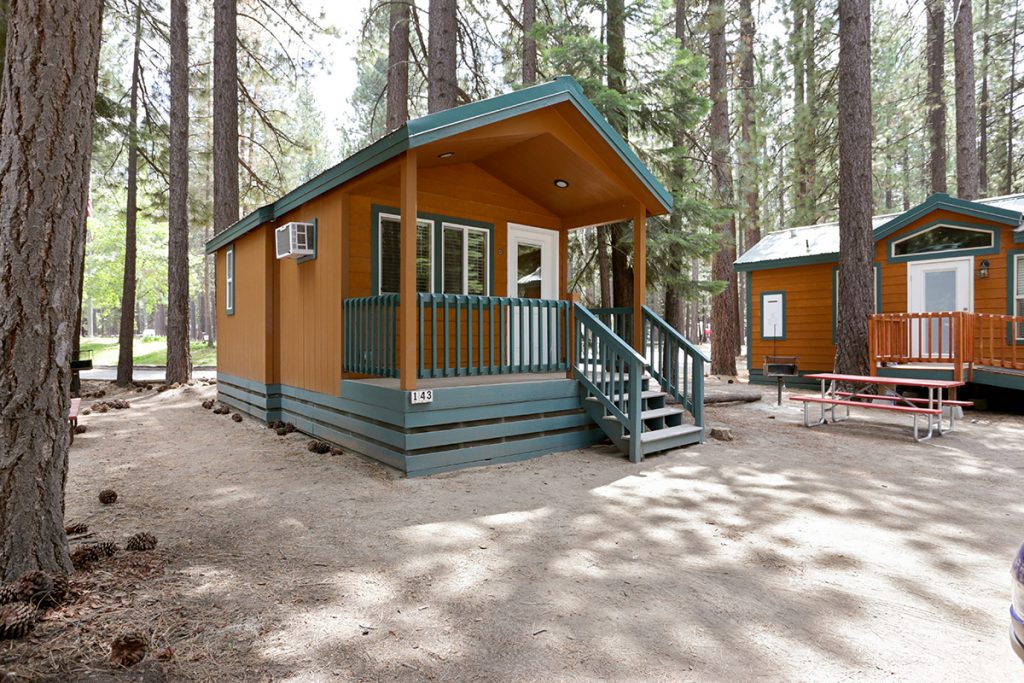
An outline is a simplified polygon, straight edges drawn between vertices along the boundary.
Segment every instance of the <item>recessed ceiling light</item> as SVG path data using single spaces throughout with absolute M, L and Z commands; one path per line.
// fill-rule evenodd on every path
M 438 155 L 438 158 L 445 159 L 453 157 L 455 153 L 450 151 L 446 152 L 444 152 Z
M 559 188 L 563 189 L 569 187 L 570 183 L 566 180 L 562 179 L 554 179 L 554 185 Z

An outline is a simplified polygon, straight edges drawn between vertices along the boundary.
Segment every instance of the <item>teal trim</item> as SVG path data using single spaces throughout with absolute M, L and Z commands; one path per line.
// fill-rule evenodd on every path
M 837 340 L 836 336 L 838 319 L 838 294 L 837 290 L 839 265 L 832 268 L 831 293 L 832 291 L 832 341 L 834 346 Z M 882 286 L 881 269 L 880 264 L 872 264 L 875 286 L 874 307 L 874 312 L 878 313 L 882 312 Z
M 953 380 L 953 372 L 952 368 L 948 369 L 926 368 L 919 368 L 904 366 L 896 368 L 888 367 L 877 367 L 877 375 L 885 377 L 902 377 L 920 379 Z
M 981 203 L 955 198 L 943 193 L 936 193 L 928 197 L 925 201 L 876 228 L 874 232 L 875 241 L 885 238 L 935 210 L 942 209 L 968 216 L 1013 226 L 1020 226 L 1022 219 L 1021 212 L 991 206 Z
M 225 272 L 226 294 L 225 299 L 226 313 L 229 317 L 235 315 L 236 303 L 235 297 L 236 293 L 237 268 L 235 254 L 235 248 L 232 243 L 227 249 L 225 256 Z M 227 279 L 230 275 L 230 281 Z
M 1024 390 L 1024 373 L 1016 373 L 992 371 L 981 368 L 975 367 L 973 371 L 972 379 L 972 383 L 1004 388 L 1020 390 Z
M 886 241 L 885 246 L 887 263 L 893 264 L 927 260 L 937 260 L 947 258 L 954 258 L 978 255 L 988 255 L 1000 253 L 1000 229 L 987 226 L 957 221 L 936 220 L 899 236 L 894 236 Z M 992 237 L 992 246 L 914 254 L 894 256 L 893 251 L 894 244 L 914 236 L 942 226 L 965 228 L 976 231 L 990 233 Z
M 488 295 L 492 295 L 494 290 L 494 273 L 495 237 L 493 224 L 475 220 L 425 212 L 417 212 L 417 220 L 424 220 L 433 222 L 432 237 L 432 252 L 431 275 L 433 292 L 440 293 L 443 288 L 443 271 L 441 267 L 443 250 L 443 227 L 444 223 L 486 230 L 488 234 Z M 400 208 L 374 204 L 371 207 L 371 289 L 375 297 L 380 294 L 380 240 L 379 227 L 381 214 L 400 216 Z
M 798 266 L 831 263 L 837 262 L 839 258 L 839 252 L 820 254 L 808 256 L 795 257 L 750 263 L 734 264 L 736 272 L 748 272 L 762 270 L 766 270 Z
M 642 338 L 646 340 L 647 370 L 665 392 L 673 396 L 680 405 L 691 413 L 695 425 L 703 429 L 705 425 L 704 408 L 704 367 L 711 359 L 647 306 L 643 306 Z M 680 352 L 682 352 L 682 363 L 680 363 Z
M 337 187 L 407 151 L 457 134 L 563 102 L 569 102 L 604 139 L 621 160 L 634 174 L 659 203 L 664 214 L 672 210 L 672 195 L 654 176 L 625 141 L 586 98 L 580 85 L 572 77 L 560 76 L 551 81 L 411 120 L 396 130 L 288 193 L 276 201 L 253 212 L 207 243 L 206 254 L 212 253 L 261 224 L 274 220 L 318 196 Z
M 1006 273 L 1007 287 L 1007 314 L 1013 316 L 1017 315 L 1016 310 L 1016 259 L 1019 257 L 1024 257 L 1024 249 L 1015 249 L 1007 251 L 1007 269 Z M 1012 343 L 1013 339 L 1013 323 L 1009 322 L 1006 337 L 1007 343 Z M 1018 341 L 1024 341 L 1024 337 L 1017 337 Z
M 314 217 L 310 220 L 306 221 L 312 223 L 313 227 L 313 254 L 299 258 L 296 262 L 300 264 L 317 259 L 318 241 L 318 219 Z
M 783 341 L 787 339 L 787 304 L 786 293 L 783 289 L 773 291 L 764 291 L 760 292 L 760 300 L 761 308 L 760 308 L 762 320 L 759 325 L 760 331 L 760 340 Z M 775 336 L 765 336 L 763 328 L 764 304 L 765 296 L 782 295 L 782 330 L 781 335 Z

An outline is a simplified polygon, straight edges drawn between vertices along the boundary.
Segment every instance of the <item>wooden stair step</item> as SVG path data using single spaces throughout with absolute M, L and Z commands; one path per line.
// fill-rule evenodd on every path
M 684 425 L 675 427 L 668 427 L 656 430 L 646 431 L 641 434 L 641 443 L 646 444 L 701 432 L 702 428 L 695 425 Z M 624 441 L 628 442 L 631 436 L 627 434 L 622 437 Z
M 683 409 L 676 407 L 665 407 L 663 408 L 653 409 L 641 412 L 641 419 L 645 421 L 651 419 L 661 418 L 684 413 Z M 618 422 L 619 418 L 613 415 L 610 415 L 603 418 L 610 421 Z
M 646 400 L 660 397 L 667 396 L 666 392 L 651 390 L 646 390 L 641 393 L 641 400 Z M 619 401 L 621 395 L 615 394 L 608 396 L 609 400 L 615 403 Z M 593 396 L 589 396 L 584 400 L 595 402 L 600 402 L 598 398 Z

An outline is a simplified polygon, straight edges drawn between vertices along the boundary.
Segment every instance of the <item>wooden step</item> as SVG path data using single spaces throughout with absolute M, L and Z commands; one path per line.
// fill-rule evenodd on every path
M 641 393 L 641 400 L 647 400 L 665 396 L 667 396 L 666 392 L 651 390 L 646 390 Z M 608 396 L 609 400 L 615 403 L 619 401 L 621 395 L 616 394 Z M 601 402 L 598 398 L 593 396 L 589 396 L 584 400 L 596 402 Z
M 665 407 L 640 412 L 642 421 L 682 414 L 686 411 L 677 407 Z M 613 415 L 608 415 L 603 419 L 618 422 L 619 418 Z
M 695 425 L 681 425 L 683 426 L 671 427 L 643 432 L 641 435 L 641 443 L 645 445 L 671 439 L 675 437 L 688 436 L 696 434 L 703 430 Z M 627 442 L 632 438 L 627 434 L 621 438 Z

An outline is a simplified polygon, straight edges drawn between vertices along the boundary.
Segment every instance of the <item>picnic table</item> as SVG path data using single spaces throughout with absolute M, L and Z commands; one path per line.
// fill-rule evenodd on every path
M 940 436 L 956 427 L 956 408 L 969 407 L 973 402 L 955 400 L 955 390 L 965 384 L 961 381 L 853 375 L 831 373 L 805 374 L 808 379 L 820 380 L 821 384 L 820 396 L 792 396 L 792 400 L 802 402 L 804 407 L 804 424 L 808 427 L 850 419 L 850 407 L 862 408 L 913 415 L 914 438 L 918 441 L 930 439 L 936 430 Z M 895 392 L 896 387 L 909 387 L 927 390 L 927 398 L 910 398 Z M 820 416 L 817 422 L 812 424 L 809 417 L 809 407 L 812 403 L 820 406 Z M 927 418 L 928 430 L 925 436 L 920 436 L 918 422 L 921 417 Z M 943 407 L 950 408 L 949 429 L 943 427 Z M 845 408 L 845 417 L 837 417 L 837 408 Z M 881 393 L 878 389 L 891 389 L 894 393 Z M 951 392 L 944 399 L 943 392 Z M 843 386 L 852 387 L 847 391 Z M 868 392 L 873 388 L 877 393 Z
M 80 413 L 81 398 L 71 398 L 70 402 L 68 419 L 70 434 L 70 443 L 73 444 L 78 421 L 79 411 Z

